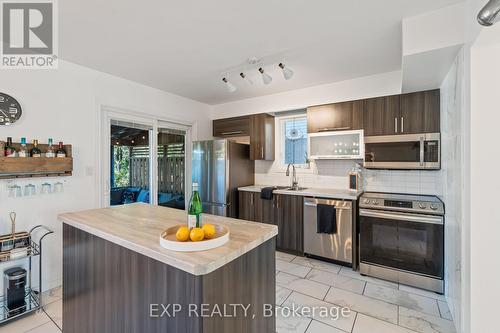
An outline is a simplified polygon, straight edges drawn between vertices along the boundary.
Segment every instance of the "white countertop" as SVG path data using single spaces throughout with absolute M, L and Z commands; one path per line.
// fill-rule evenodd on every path
M 332 199 L 357 200 L 359 196 L 364 192 L 362 191 L 349 190 L 341 189 L 335 189 L 313 188 L 305 188 L 305 189 L 296 191 L 292 191 L 284 189 L 277 189 L 272 193 L 280 194 L 297 195 L 301 196 L 314 197 L 318 197 Z M 241 191 L 256 192 L 260 192 L 262 188 L 266 187 L 270 187 L 274 185 L 254 185 L 250 186 L 240 187 L 237 189 Z
M 203 222 L 227 226 L 230 231 L 230 240 L 222 246 L 210 250 L 195 252 L 178 252 L 165 249 L 160 244 L 160 235 L 167 228 L 187 222 L 186 211 L 144 204 L 131 204 L 127 205 L 62 214 L 58 216 L 59 221 L 136 252 L 195 275 L 205 275 L 225 265 L 264 243 L 278 234 L 277 226 L 218 216 L 203 214 Z

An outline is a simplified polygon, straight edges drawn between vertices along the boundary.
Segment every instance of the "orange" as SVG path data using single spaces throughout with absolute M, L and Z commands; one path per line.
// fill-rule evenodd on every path
M 211 224 L 207 224 L 203 225 L 202 229 L 204 232 L 204 237 L 208 239 L 210 239 L 214 237 L 216 233 L 216 231 L 215 227 Z
M 204 238 L 204 232 L 202 228 L 196 228 L 196 227 L 191 229 L 190 236 L 191 241 L 195 242 L 200 241 L 202 241 Z
M 176 239 L 183 242 L 188 240 L 190 235 L 190 231 L 188 227 L 183 226 L 178 229 L 176 233 Z

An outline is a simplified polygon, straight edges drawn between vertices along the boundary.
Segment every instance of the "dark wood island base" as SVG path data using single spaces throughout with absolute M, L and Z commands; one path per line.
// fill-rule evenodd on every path
M 262 244 L 214 271 L 204 275 L 194 275 L 64 223 L 63 228 L 63 333 L 124 333 L 129 332 L 146 333 L 158 333 L 162 332 L 185 333 L 243 333 L 247 332 L 264 333 L 276 332 L 276 323 L 274 315 L 266 316 L 266 309 L 274 309 L 275 299 L 275 236 Z

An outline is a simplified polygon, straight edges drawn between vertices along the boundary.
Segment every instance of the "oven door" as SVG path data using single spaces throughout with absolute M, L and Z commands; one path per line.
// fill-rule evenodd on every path
M 443 278 L 444 270 L 444 222 L 443 217 L 437 216 L 384 211 L 380 210 L 360 209 L 360 262 L 388 267 L 432 277 Z
M 440 169 L 440 133 L 428 133 L 426 134 L 396 135 L 384 136 L 365 137 L 365 167 L 375 169 L 379 168 L 384 169 Z

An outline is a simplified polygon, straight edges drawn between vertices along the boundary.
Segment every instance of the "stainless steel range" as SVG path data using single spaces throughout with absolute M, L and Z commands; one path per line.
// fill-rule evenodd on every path
M 360 240 L 360 273 L 433 291 L 440 293 L 444 293 L 444 203 L 435 196 L 381 193 L 366 192 L 361 197 L 359 206 Z

